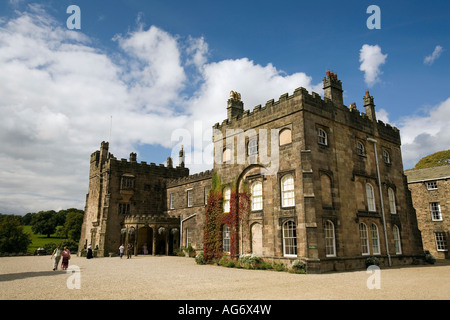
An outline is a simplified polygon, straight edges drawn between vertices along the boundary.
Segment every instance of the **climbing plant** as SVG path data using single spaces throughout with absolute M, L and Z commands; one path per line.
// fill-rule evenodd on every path
M 205 261 L 209 262 L 220 259 L 223 255 L 222 228 L 225 223 L 230 227 L 231 234 L 230 237 L 230 255 L 233 259 L 238 257 L 239 250 L 240 232 L 240 227 L 247 228 L 248 223 L 249 201 L 250 198 L 247 186 L 243 185 L 243 192 L 238 194 L 236 184 L 233 185 L 230 198 L 230 213 L 224 213 L 223 208 L 223 199 L 221 178 L 215 173 L 212 180 L 212 186 L 208 196 L 208 202 L 205 211 L 206 216 L 205 220 L 204 239 L 204 257 Z M 246 234 L 249 232 L 242 232 Z

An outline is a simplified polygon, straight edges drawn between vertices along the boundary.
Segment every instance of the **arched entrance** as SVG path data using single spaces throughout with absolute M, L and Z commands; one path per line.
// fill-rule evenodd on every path
M 153 230 L 153 229 L 147 226 L 143 227 L 139 228 L 138 233 L 137 254 L 147 255 L 152 253 Z

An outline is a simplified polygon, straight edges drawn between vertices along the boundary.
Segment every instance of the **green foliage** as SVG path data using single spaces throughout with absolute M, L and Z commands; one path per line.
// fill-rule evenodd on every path
M 429 263 L 430 264 L 434 264 L 436 260 L 436 259 L 427 249 L 425 252 L 425 262 Z
M 67 214 L 62 231 L 66 238 L 72 239 L 73 240 L 77 242 L 80 240 L 81 235 L 81 231 L 84 215 L 82 211 L 80 213 L 80 210 L 74 209 L 74 211 L 68 211 Z
M 206 262 L 203 255 L 203 252 L 200 252 L 196 254 L 195 259 L 196 263 L 202 265 L 206 264 Z
M 440 151 L 430 155 L 424 157 L 415 165 L 415 169 L 419 169 L 433 167 L 439 166 L 446 165 L 450 164 L 450 150 L 446 150 L 444 151 Z
M 32 218 L 31 222 L 32 230 L 34 233 L 38 233 L 46 235 L 49 238 L 51 234 L 55 233 L 57 225 L 57 219 L 55 219 L 56 212 L 53 210 L 49 210 L 51 211 L 41 211 L 34 215 Z
M 376 257 L 368 257 L 365 262 L 366 268 L 370 266 L 370 265 L 374 265 L 379 266 L 380 264 L 379 259 Z
M 306 274 L 306 264 L 304 261 L 297 259 L 292 263 L 292 269 L 289 270 L 289 272 L 294 273 Z
M 0 222 L 0 252 L 15 253 L 23 252 L 24 253 L 26 252 L 28 247 L 31 242 L 31 238 L 29 234 L 25 233 L 19 217 L 11 215 L 3 216 Z

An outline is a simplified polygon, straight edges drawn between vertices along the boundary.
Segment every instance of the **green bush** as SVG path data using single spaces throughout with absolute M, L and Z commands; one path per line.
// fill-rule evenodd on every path
M 307 267 L 305 262 L 301 260 L 297 259 L 293 261 L 292 268 L 290 271 L 294 273 L 299 273 L 304 274 L 306 273 L 306 269 Z
M 380 263 L 378 258 L 376 257 L 368 257 L 365 262 L 366 268 L 367 268 L 372 265 L 380 266 L 379 265 Z
M 203 252 L 200 252 L 196 254 L 195 259 L 196 263 L 201 265 L 206 264 L 206 262 L 203 255 Z
M 263 263 L 262 258 L 254 254 L 245 254 L 239 257 L 239 262 L 242 267 L 248 269 L 256 269 Z

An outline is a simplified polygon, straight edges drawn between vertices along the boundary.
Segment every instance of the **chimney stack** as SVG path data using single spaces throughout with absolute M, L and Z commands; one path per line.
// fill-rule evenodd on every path
M 342 84 L 340 80 L 338 80 L 337 74 L 334 73 L 328 70 L 327 69 L 326 76 L 323 80 L 324 97 L 329 99 L 336 105 L 343 105 L 343 95 Z

